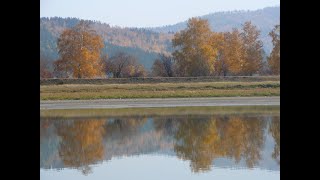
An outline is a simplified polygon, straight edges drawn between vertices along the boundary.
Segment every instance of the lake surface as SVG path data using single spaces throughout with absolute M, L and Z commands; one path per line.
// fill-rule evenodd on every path
M 100 116 L 90 115 L 82 117 L 63 117 L 41 116 L 40 121 L 40 176 L 41 180 L 102 179 L 112 179 L 117 180 L 126 179 L 144 179 L 149 180 L 166 179 L 195 179 L 199 180 L 206 179 L 252 179 L 267 180 L 280 179 L 280 112 L 271 113 L 267 111 L 256 113 L 211 113 L 184 113 L 169 114 L 154 113 L 140 116 L 135 109 L 135 114 L 125 115 L 109 115 Z

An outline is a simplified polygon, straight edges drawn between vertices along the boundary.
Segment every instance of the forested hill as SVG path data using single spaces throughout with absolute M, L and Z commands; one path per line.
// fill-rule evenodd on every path
M 89 21 L 92 23 L 92 27 L 102 36 L 105 42 L 105 53 L 107 53 L 109 57 L 120 51 L 126 52 L 137 57 L 140 62 L 146 66 L 147 70 L 151 68 L 153 61 L 158 55 L 158 53 L 167 53 L 171 51 L 171 44 L 172 34 L 154 32 L 146 29 L 136 28 L 128 28 L 112 27 L 105 23 L 101 23 L 96 21 Z M 56 45 L 57 39 L 62 31 L 67 28 L 70 28 L 76 25 L 80 20 L 76 18 L 63 18 L 55 17 L 53 18 L 40 18 L 40 55 L 50 60 L 56 60 L 58 56 Z
M 173 33 L 183 29 L 186 27 L 186 22 L 183 22 L 168 26 L 153 28 L 122 28 L 95 21 L 91 21 L 95 30 L 102 36 L 105 41 L 106 47 L 104 51 L 108 54 L 109 57 L 120 51 L 128 53 L 137 57 L 140 62 L 148 69 L 150 69 L 159 52 L 168 53 L 172 52 L 171 41 Z M 280 18 L 280 7 L 269 7 L 260 10 L 252 11 L 242 11 L 222 12 L 210 14 L 201 17 L 209 20 L 212 30 L 220 32 L 229 31 L 233 28 L 237 28 L 241 27 L 241 24 L 249 20 L 261 30 L 261 39 L 264 44 L 264 48 L 267 54 L 269 54 L 272 48 L 271 39 L 268 35 L 274 25 L 279 24 Z M 74 26 L 81 20 L 76 18 L 63 18 L 55 17 L 53 18 L 40 18 L 40 55 L 52 61 L 57 59 L 58 55 L 56 47 L 56 41 L 60 34 L 65 28 L 69 28 Z
M 251 21 L 255 25 L 261 30 L 261 39 L 263 42 L 265 47 L 264 48 L 267 54 L 271 53 L 272 46 L 271 39 L 268 34 L 276 24 L 280 24 L 280 7 L 266 7 L 266 8 L 253 11 L 239 11 L 219 12 L 206 15 L 200 17 L 204 19 L 208 19 L 210 25 L 213 31 L 222 32 L 230 31 L 234 28 L 240 28 L 242 24 L 246 21 Z M 188 22 L 186 21 L 171 25 L 153 28 L 148 28 L 148 29 L 156 32 L 169 33 L 174 33 L 186 28 Z

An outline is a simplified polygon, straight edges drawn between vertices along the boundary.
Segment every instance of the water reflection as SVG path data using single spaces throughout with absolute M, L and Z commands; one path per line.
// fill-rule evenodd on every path
M 40 168 L 75 168 L 81 170 L 85 175 L 93 171 L 89 168 L 94 164 L 109 160 L 115 157 L 130 156 L 142 154 L 160 154 L 170 156 L 175 156 L 182 160 L 186 160 L 190 162 L 190 170 L 195 173 L 205 172 L 210 171 L 213 166 L 241 166 L 247 168 L 251 168 L 255 167 L 275 170 L 279 170 L 280 160 L 280 120 L 279 116 L 271 115 L 261 115 L 257 116 L 249 115 L 205 115 L 194 116 L 187 115 L 180 116 L 136 117 L 108 117 L 96 119 L 58 119 L 42 118 L 40 121 Z
M 272 154 L 272 156 L 278 163 L 279 165 L 280 163 L 280 118 L 281 117 L 277 116 L 272 118 L 274 119 L 272 120 L 269 128 L 269 131 L 274 139 L 275 143 L 274 150 Z
M 103 136 L 105 132 L 105 128 L 103 126 L 106 122 L 102 120 L 86 119 L 88 120 L 72 120 L 67 122 L 63 121 L 59 121 L 57 124 L 57 134 L 61 139 L 59 150 L 59 155 L 62 160 L 65 167 L 73 167 L 80 168 L 84 174 L 88 174 L 91 170 L 89 165 L 96 163 L 104 159 L 104 151 Z

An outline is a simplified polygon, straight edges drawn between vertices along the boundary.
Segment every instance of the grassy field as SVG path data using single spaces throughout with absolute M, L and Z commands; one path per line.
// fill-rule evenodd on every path
M 55 85 L 40 85 L 40 100 L 73 100 L 96 99 L 126 98 L 158 98 L 181 97 L 221 97 L 244 96 L 280 96 L 280 81 L 263 81 L 261 82 L 201 82 L 179 83 L 168 83 L 136 84 L 105 84 L 101 85 L 79 84 Z
M 112 117 L 116 117 L 120 116 L 123 117 L 146 116 L 154 116 L 152 117 L 161 116 L 167 116 L 190 115 L 230 115 L 234 114 L 257 115 L 257 114 L 264 115 L 280 115 L 280 106 L 227 106 L 223 107 L 186 107 L 164 108 L 131 108 L 109 109 L 79 109 L 47 110 L 40 110 L 40 118 L 95 118 Z

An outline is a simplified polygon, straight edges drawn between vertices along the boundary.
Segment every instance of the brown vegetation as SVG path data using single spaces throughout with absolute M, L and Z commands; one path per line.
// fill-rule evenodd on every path
M 143 66 L 144 65 L 139 64 L 137 60 L 134 56 L 129 55 L 122 52 L 121 52 L 106 60 L 106 73 L 109 74 L 111 73 L 113 78 L 119 78 L 138 77 L 145 77 L 146 75 L 146 71 Z

